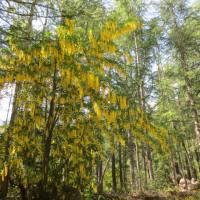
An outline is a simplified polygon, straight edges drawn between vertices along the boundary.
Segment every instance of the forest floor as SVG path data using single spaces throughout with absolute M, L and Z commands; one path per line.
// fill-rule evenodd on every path
M 161 193 L 153 192 L 146 192 L 138 194 L 131 194 L 133 195 L 125 194 L 105 194 L 101 196 L 102 197 L 97 199 L 106 200 L 200 200 L 200 190 L 196 190 L 198 191 L 193 191 L 181 192 L 177 191 L 167 192 L 159 192 Z

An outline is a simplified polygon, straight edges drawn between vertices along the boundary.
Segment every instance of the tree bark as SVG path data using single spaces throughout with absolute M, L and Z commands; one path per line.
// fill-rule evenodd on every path
M 115 135 L 116 134 L 112 133 L 112 150 L 111 161 L 112 177 L 112 192 L 116 192 L 117 191 L 117 187 L 116 172 L 116 168 L 115 164 L 116 166 L 115 151 Z
M 122 154 L 123 166 L 123 176 L 124 190 L 127 191 L 128 190 L 127 185 L 127 165 L 126 167 L 127 159 L 127 155 L 126 146 L 123 150 Z
M 123 178 L 123 174 L 122 159 L 122 155 L 121 144 L 119 144 L 118 147 L 119 163 L 119 173 L 120 187 L 120 191 L 124 191 L 124 185 Z
M 130 161 L 130 166 L 131 178 L 131 182 L 132 188 L 131 186 L 131 191 L 135 191 L 134 190 L 136 184 L 135 169 L 136 165 L 135 167 L 135 157 L 134 159 L 135 151 L 135 147 L 133 139 L 133 135 L 132 135 L 131 131 L 128 131 L 128 150 Z
M 99 194 L 103 193 L 103 182 L 102 178 L 103 174 L 103 163 L 101 159 L 99 157 L 99 160 L 97 162 L 97 193 Z
M 115 154 L 113 151 L 112 156 L 112 191 L 115 192 L 117 191 L 117 185 L 116 178 L 116 174 L 115 159 Z
M 142 188 L 141 177 L 140 167 L 139 158 L 139 153 L 138 146 L 137 142 L 135 142 L 136 152 L 135 150 L 136 158 L 136 162 L 137 176 L 137 186 L 139 191 L 142 192 Z

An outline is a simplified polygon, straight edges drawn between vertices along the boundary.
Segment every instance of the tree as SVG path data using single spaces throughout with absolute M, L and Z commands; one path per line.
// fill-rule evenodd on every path
M 2 58 L 2 66 L 10 69 L 4 81 L 14 80 L 22 85 L 22 90 L 17 93 L 24 99 L 18 98 L 18 110 L 12 131 L 13 141 L 8 150 L 12 152 L 7 165 L 12 166 L 15 162 L 15 167 L 11 168 L 13 175 L 17 176 L 25 189 L 28 186 L 29 193 L 34 193 L 34 184 L 37 183 L 41 190 L 40 197 L 43 198 L 49 189 L 49 177 L 59 183 L 63 174 L 65 159 L 61 156 L 59 160 L 55 159 L 62 151 L 67 159 L 68 170 L 64 173 L 68 176 L 68 183 L 77 185 L 80 189 L 84 189 L 91 174 L 85 170 L 90 167 L 93 159 L 91 151 L 99 152 L 98 138 L 94 135 L 102 130 L 105 125 L 104 121 L 111 125 L 113 130 L 117 112 L 113 110 L 109 111 L 109 107 L 119 101 L 121 109 L 126 109 L 126 97 L 118 96 L 113 91 L 111 95 L 107 96 L 100 91 L 109 88 L 109 82 L 100 79 L 105 66 L 110 64 L 113 69 L 117 65 L 104 58 L 104 54 L 109 55 L 115 53 L 117 47 L 114 43 L 113 40 L 128 32 L 135 30 L 138 26 L 136 22 L 129 22 L 120 28 L 113 21 L 107 22 L 100 33 L 95 35 L 92 30 L 88 30 L 86 37 L 83 36 L 84 31 L 75 27 L 74 22 L 68 18 L 65 25 L 59 26 L 55 35 L 51 35 L 47 43 L 47 40 L 27 49 L 14 38 L 10 43 L 12 51 L 6 53 Z M 33 172 L 36 167 L 34 163 L 38 163 L 41 171 L 38 176 Z M 89 163 L 83 161 L 83 156 L 88 157 Z M 73 169 L 73 177 L 69 174 L 71 169 Z M 53 173 L 58 175 L 54 178 L 50 175 Z M 61 170 L 56 173 L 54 167 Z M 105 106 L 111 100 L 111 105 Z M 25 172 L 25 165 L 28 170 Z M 62 129 L 63 134 L 59 134 Z M 86 135 L 84 130 L 88 131 Z

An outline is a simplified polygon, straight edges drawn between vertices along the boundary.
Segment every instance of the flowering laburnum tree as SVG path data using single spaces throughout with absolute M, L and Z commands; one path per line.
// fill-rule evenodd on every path
M 64 25 L 58 27 L 48 40 L 38 42 L 38 44 L 27 48 L 27 44 L 18 43 L 14 38 L 10 38 L 10 50 L 5 52 L 1 60 L 1 67 L 7 72 L 1 78 L 1 84 L 11 82 L 15 87 L 16 93 L 15 106 L 17 111 L 15 117 L 7 131 L 6 146 L 5 152 L 6 157 L 2 173 L 2 183 L 9 176 L 13 176 L 22 184 L 24 188 L 31 188 L 40 181 L 45 188 L 48 182 L 56 181 L 60 182 L 63 181 L 81 188 L 90 183 L 92 172 L 92 168 L 96 155 L 102 151 L 99 139 L 99 134 L 113 132 L 116 127 L 117 116 L 121 114 L 120 110 L 126 109 L 127 105 L 126 98 L 117 94 L 111 90 L 111 82 L 106 75 L 106 69 L 113 68 L 123 79 L 124 73 L 114 61 L 115 56 L 118 52 L 118 48 L 114 41 L 120 37 L 140 27 L 138 22 L 128 22 L 122 25 L 118 25 L 113 21 L 109 21 L 104 25 L 99 33 L 95 33 L 91 30 L 85 31 L 75 25 L 75 21 L 68 19 Z
M 161 135 L 156 131 L 154 127 L 146 122 L 143 114 L 139 111 L 134 110 L 129 106 L 125 96 L 112 89 L 112 80 L 107 72 L 110 71 L 117 73 L 120 78 L 125 80 L 126 74 L 116 60 L 116 56 L 127 57 L 127 63 L 128 59 L 127 53 L 121 53 L 115 41 L 124 35 L 136 30 L 142 26 L 136 21 L 129 21 L 122 24 L 118 24 L 112 20 L 106 22 L 99 31 L 89 29 L 85 30 L 76 26 L 76 22 L 68 18 L 64 25 L 60 26 L 47 38 L 38 42 L 34 45 L 29 45 L 20 43 L 13 38 L 10 38 L 10 49 L 5 51 L 1 59 L 1 68 L 5 71 L 0 80 L 1 84 L 12 83 L 15 88 L 15 93 L 13 103 L 14 116 L 12 115 L 9 126 L 5 132 L 4 136 L 5 144 L 5 158 L 3 163 L 1 163 L 2 168 L 1 183 L 1 189 L 6 188 L 9 181 L 17 182 L 22 193 L 26 195 L 32 196 L 36 195 L 36 186 L 43 192 L 48 190 L 49 185 L 56 183 L 56 190 L 61 192 L 63 183 L 74 186 L 82 190 L 94 187 L 94 168 L 96 160 L 102 157 L 104 153 L 102 142 L 106 137 L 109 142 L 112 150 L 113 134 L 118 142 L 123 146 L 125 142 L 120 130 L 124 130 L 131 131 L 135 137 L 140 139 L 144 142 L 151 143 L 151 140 L 138 132 L 141 128 L 145 128 L 161 143 L 163 148 L 168 148 L 163 142 L 167 137 L 167 133 Z

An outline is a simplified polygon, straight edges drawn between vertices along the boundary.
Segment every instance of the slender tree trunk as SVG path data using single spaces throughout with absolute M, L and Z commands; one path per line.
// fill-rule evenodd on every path
M 141 177 L 140 167 L 139 160 L 139 153 L 137 141 L 135 142 L 136 152 L 135 150 L 136 158 L 136 162 L 137 176 L 138 177 L 137 180 L 137 186 L 139 191 L 142 192 L 142 188 Z
M 147 162 L 148 168 L 148 175 L 150 180 L 153 180 L 154 179 L 153 168 L 152 160 L 151 153 L 149 145 L 146 151 L 147 155 L 147 160 L 148 164 Z
M 103 163 L 101 159 L 100 158 L 97 162 L 97 193 L 101 194 L 102 192 L 103 194 L 103 179 L 102 181 L 103 173 Z
M 116 168 L 115 164 L 116 166 L 115 151 L 115 135 L 113 132 L 112 137 L 112 143 L 113 147 L 111 160 L 113 161 L 111 163 L 112 167 L 111 165 L 112 173 L 112 191 L 115 192 L 117 191 L 117 187 L 116 172 Z
M 112 191 L 115 192 L 117 191 L 117 185 L 116 178 L 116 174 L 115 159 L 115 154 L 113 151 L 112 158 Z
M 128 149 L 130 161 L 130 166 L 131 178 L 131 182 L 132 188 L 131 186 L 131 191 L 135 191 L 134 190 L 136 184 L 135 169 L 136 165 L 135 167 L 135 161 L 134 157 L 135 153 L 135 147 L 133 139 L 133 135 L 132 135 L 131 131 L 128 131 Z
M 142 144 L 142 156 L 143 162 L 144 176 L 144 184 L 143 185 L 144 189 L 147 189 L 147 178 L 148 180 L 147 173 L 147 169 L 146 154 L 145 146 L 146 145 Z
M 42 182 L 44 189 L 43 187 L 44 192 L 47 185 L 48 179 L 50 155 L 52 139 L 53 135 L 53 131 L 57 120 L 57 117 L 55 111 L 55 101 L 56 97 L 57 79 L 57 73 L 56 62 L 55 65 L 54 73 L 53 77 L 52 96 L 50 103 L 50 107 L 46 124 L 46 129 L 44 135 L 44 147 L 43 164 L 42 172 L 43 174 L 43 178 Z
M 110 159 L 111 158 L 110 155 L 106 163 L 105 162 L 105 166 L 103 170 L 103 161 L 101 160 L 100 159 L 98 164 L 97 162 L 97 192 L 99 193 L 103 193 L 103 187 L 104 177 L 107 169 L 109 165 Z
M 127 164 L 126 166 L 127 160 L 127 155 L 126 146 L 123 150 L 123 155 L 122 153 L 123 159 L 122 157 L 123 163 L 123 176 L 124 190 L 127 191 L 128 190 L 127 185 Z
M 172 168 L 171 166 L 172 170 L 172 176 L 173 174 L 172 178 L 173 177 L 172 179 L 174 180 L 172 180 L 175 185 L 178 183 L 177 176 L 176 165 L 175 164 L 173 152 L 172 151 L 170 155 L 171 159 L 170 161 L 171 163 Z
M 122 158 L 122 155 L 121 144 L 119 144 L 118 147 L 119 163 L 119 173 L 120 187 L 120 191 L 124 191 L 123 175 Z

